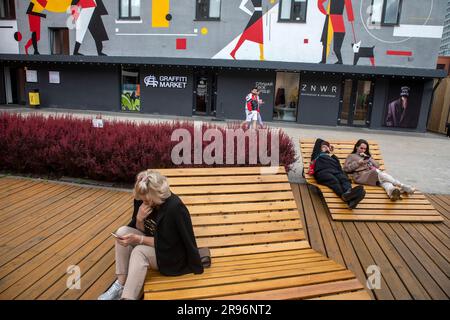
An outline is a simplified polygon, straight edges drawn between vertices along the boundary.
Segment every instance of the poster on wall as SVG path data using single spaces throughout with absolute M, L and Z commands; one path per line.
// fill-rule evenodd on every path
M 38 81 L 37 76 L 37 70 L 26 70 L 26 82 L 35 83 L 39 82 Z
M 54 84 L 59 84 L 60 82 L 60 75 L 59 71 L 49 71 L 49 83 Z
M 383 126 L 397 128 L 411 128 L 413 129 L 417 127 L 422 99 L 423 89 L 421 84 L 410 81 L 391 81 L 389 87 L 388 98 L 385 106 L 384 121 Z

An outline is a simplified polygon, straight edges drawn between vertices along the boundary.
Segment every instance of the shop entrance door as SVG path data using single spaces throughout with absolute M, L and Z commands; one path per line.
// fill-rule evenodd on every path
M 216 77 L 214 73 L 210 72 L 199 72 L 194 75 L 193 108 L 193 115 L 212 116 L 216 116 Z
M 4 95 L 4 101 L 1 103 L 12 104 L 19 104 L 26 105 L 25 86 L 25 70 L 22 68 L 4 67 L 3 71 Z
M 338 125 L 357 126 L 363 127 L 365 126 L 369 126 L 370 122 L 370 116 L 372 108 L 374 82 L 370 80 L 352 79 L 346 79 L 343 81 L 342 94 L 340 104 L 340 110 L 338 120 Z

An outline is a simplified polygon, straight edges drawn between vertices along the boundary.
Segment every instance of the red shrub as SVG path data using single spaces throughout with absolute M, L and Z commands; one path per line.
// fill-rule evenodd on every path
M 194 125 L 190 122 L 170 122 L 154 124 L 138 124 L 130 122 L 106 121 L 103 128 L 93 128 L 91 119 L 76 119 L 69 116 L 61 117 L 25 116 L 6 113 L 1 113 L 0 118 L 0 170 L 22 173 L 52 175 L 56 177 L 67 176 L 117 182 L 132 182 L 139 171 L 150 168 L 193 167 L 206 167 L 206 163 L 174 165 L 171 158 L 171 151 L 178 141 L 171 141 L 172 132 L 176 129 L 186 129 L 194 138 Z M 287 168 L 296 160 L 293 144 L 290 138 L 280 130 L 279 135 L 279 163 Z M 223 151 L 226 152 L 225 128 L 212 125 L 203 125 L 202 130 L 203 134 L 209 128 L 218 129 L 223 135 Z M 255 164 L 248 164 L 249 141 L 245 141 L 246 166 Z M 270 150 L 271 135 L 275 131 L 269 131 L 268 145 L 266 149 Z M 202 150 L 212 142 L 202 141 Z M 233 124 L 228 127 L 234 130 L 240 128 L 237 124 Z M 192 138 L 191 150 L 193 156 L 194 143 Z M 214 166 L 226 166 L 226 164 L 214 164 Z M 223 163 L 227 159 L 222 155 Z M 235 146 L 235 150 L 243 146 Z M 235 152 L 235 164 L 237 155 Z

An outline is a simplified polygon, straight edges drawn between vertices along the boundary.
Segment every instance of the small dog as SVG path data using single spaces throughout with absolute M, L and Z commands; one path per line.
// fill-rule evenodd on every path
M 352 42 L 352 46 L 354 54 L 354 60 L 353 65 L 357 65 L 359 58 L 369 58 L 372 66 L 375 66 L 374 49 L 375 46 L 369 47 L 361 47 L 361 41 L 358 41 L 360 42 L 353 44 Z

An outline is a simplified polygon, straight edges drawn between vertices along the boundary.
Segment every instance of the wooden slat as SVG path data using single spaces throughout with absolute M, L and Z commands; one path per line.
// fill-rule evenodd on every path
M 268 170 L 270 168 L 258 167 L 223 167 L 219 168 L 194 168 L 172 169 L 157 169 L 161 174 L 169 178 L 174 177 L 191 177 L 204 176 L 229 175 L 233 176 L 253 174 L 258 175 L 264 174 L 264 170 Z M 276 174 L 286 174 L 284 167 L 279 167 L 275 169 L 277 170 Z
M 205 176 L 195 177 L 195 180 L 190 177 L 174 177 L 170 178 L 170 187 L 181 186 L 194 186 L 207 185 L 205 186 L 232 184 L 240 184 L 244 185 L 256 183 L 279 183 L 288 182 L 287 175 L 266 175 L 262 176 L 254 175 L 241 175 L 237 180 L 235 176 Z
M 293 200 L 292 191 L 288 191 L 280 192 L 270 192 L 248 193 L 243 193 L 236 196 L 235 194 L 223 195 L 208 195 L 186 196 L 182 196 L 180 197 L 185 205 L 209 204 L 224 203 L 252 202 L 272 201 L 279 200 Z
M 152 292 L 176 290 L 191 288 L 197 288 L 227 284 L 232 283 L 243 283 L 251 281 L 257 281 L 275 278 L 283 278 L 305 274 L 305 272 L 312 273 L 343 270 L 343 267 L 330 260 L 323 260 L 321 261 L 317 261 L 302 263 L 301 266 L 296 266 L 292 264 L 262 268 L 255 267 L 257 268 L 246 270 L 234 270 L 226 272 L 219 272 L 215 277 L 199 277 L 195 279 L 190 279 L 183 281 L 155 283 L 150 284 L 143 289 L 147 292 Z
M 239 294 L 244 293 L 299 286 L 317 283 L 324 283 L 332 281 L 350 279 L 354 277 L 352 273 L 346 270 L 338 271 L 314 274 L 308 274 L 301 276 L 277 279 L 273 279 L 262 281 L 255 281 L 249 282 L 244 285 L 242 283 L 208 287 L 206 287 L 195 289 L 188 289 L 164 292 L 152 293 L 145 292 L 145 299 L 159 300 L 162 299 L 196 299 L 216 297 L 233 294 Z
M 291 210 L 287 211 L 278 211 L 259 213 L 255 213 L 227 214 L 207 216 L 202 215 L 198 216 L 192 216 L 191 218 L 193 226 L 211 225 L 226 224 L 243 223 L 258 222 L 275 221 L 294 220 L 298 220 L 300 216 L 298 211 Z
M 286 210 L 297 209 L 296 204 L 294 200 L 289 201 L 268 202 L 258 203 L 247 203 L 227 204 L 223 204 L 215 205 L 217 204 L 203 205 L 192 205 L 188 206 L 189 210 L 192 215 L 207 214 L 215 214 L 245 212 L 263 211 Z
M 285 242 L 266 244 L 253 245 L 243 246 L 238 246 L 223 248 L 211 248 L 211 255 L 214 257 L 232 256 L 235 255 L 247 254 L 265 252 L 269 252 L 286 251 L 296 249 L 301 249 L 310 248 L 309 242 L 305 241 L 285 241 Z
M 360 290 L 360 291 L 331 295 L 323 296 L 319 298 L 315 298 L 310 300 L 358 300 L 366 300 L 370 297 L 369 296 L 366 291 Z
M 258 184 L 241 184 L 219 185 L 195 186 L 189 186 L 185 187 L 179 186 L 171 187 L 171 191 L 175 193 L 180 196 L 185 195 L 199 194 L 203 195 L 212 194 L 227 194 L 242 193 L 257 192 L 280 191 L 284 191 L 291 190 L 289 183 L 263 183 Z
M 354 279 L 350 280 L 345 280 L 341 281 L 324 283 L 315 285 L 310 285 L 298 287 L 258 292 L 245 294 L 216 297 L 211 300 L 219 299 L 224 300 L 276 300 L 307 299 L 311 297 L 323 296 L 326 295 L 327 297 L 333 294 L 339 294 L 339 293 L 357 290 L 361 290 L 362 287 L 358 280 Z M 364 291 L 358 291 L 361 298 L 365 300 L 369 299 L 368 294 Z
M 332 219 L 339 221 L 377 221 L 384 222 L 382 221 L 391 222 L 406 222 L 410 221 L 417 222 L 434 222 L 439 221 L 438 216 L 424 216 L 398 215 L 391 214 L 387 215 L 362 215 L 340 214 L 334 214 Z
M 220 237 L 201 237 L 197 239 L 197 243 L 199 247 L 206 247 L 213 248 L 231 246 L 236 246 L 252 244 L 292 241 L 305 239 L 304 235 L 302 231 L 288 231 L 284 232 L 276 232 L 268 233 L 254 234 Z
M 265 223 L 252 223 L 238 224 L 219 226 L 210 226 L 194 227 L 194 232 L 197 237 L 214 236 L 229 235 L 233 235 L 237 234 L 241 235 L 248 234 L 264 232 L 270 232 L 288 230 L 298 230 L 302 228 L 302 227 L 298 219 L 293 221 L 273 222 L 273 221 Z

